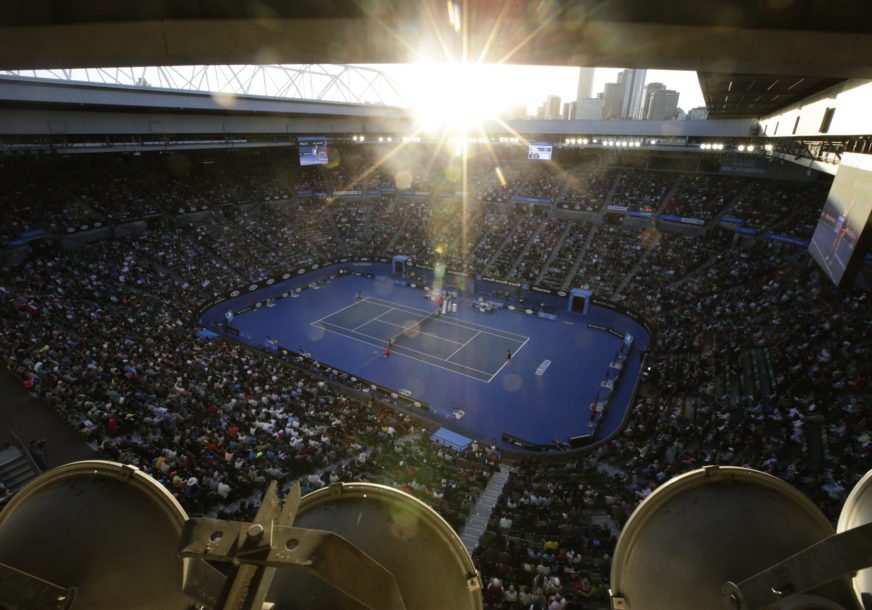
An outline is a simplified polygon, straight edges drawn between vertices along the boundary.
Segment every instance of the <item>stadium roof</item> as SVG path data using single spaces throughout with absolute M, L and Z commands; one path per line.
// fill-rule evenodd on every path
M 84 3 L 59 3 L 53 0 L 32 0 L 0 3 L 0 69 L 119 66 L 262 63 L 403 63 L 422 59 L 483 61 L 525 64 L 603 66 L 695 70 L 700 73 L 703 92 L 713 117 L 752 117 L 776 110 L 848 78 L 872 78 L 872 2 L 849 0 L 670 0 L 664 3 L 647 0 L 578 0 L 560 3 L 547 0 L 497 3 L 489 0 L 448 1 L 458 19 L 450 19 L 445 0 L 365 0 L 232 2 L 223 0 L 140 0 L 131 3 L 100 0 Z

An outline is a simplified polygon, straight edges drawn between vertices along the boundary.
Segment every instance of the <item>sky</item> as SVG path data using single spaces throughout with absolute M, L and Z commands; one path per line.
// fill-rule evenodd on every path
M 576 67 L 434 63 L 374 65 L 362 66 L 381 71 L 395 83 L 400 97 L 379 82 L 375 86 L 376 97 L 388 104 L 415 108 L 424 123 L 431 121 L 433 125 L 468 124 L 494 118 L 506 110 L 523 104 L 532 117 L 549 95 L 558 95 L 562 102 L 575 100 L 580 69 Z M 143 67 L 137 68 L 106 68 L 98 70 L 71 70 L 71 79 L 97 82 L 117 82 L 131 85 L 143 80 L 156 87 L 185 88 L 194 83 L 203 90 L 231 94 L 240 92 L 238 85 L 244 81 L 249 88 L 243 92 L 253 95 L 276 95 L 268 91 L 267 75 L 254 75 L 248 66 L 176 66 L 168 68 Z M 274 77 L 279 84 L 285 83 L 282 69 L 307 70 L 288 91 L 293 98 L 316 99 L 324 91 L 337 93 L 336 89 L 327 87 L 329 74 L 338 75 L 343 66 L 266 66 L 270 83 Z M 661 82 L 680 93 L 679 106 L 685 110 L 704 105 L 696 73 L 683 71 L 647 70 L 646 83 Z M 593 95 L 603 91 L 605 83 L 616 81 L 620 68 L 595 68 Z M 24 76 L 57 77 L 46 71 L 22 71 Z M 357 80 L 348 84 L 363 92 L 370 80 Z M 329 96 L 322 99 L 344 100 Z
M 532 115 L 549 95 L 559 95 L 562 102 L 576 99 L 579 68 L 550 66 L 486 65 L 433 64 L 380 65 L 369 66 L 382 71 L 393 79 L 401 90 L 405 104 L 435 112 L 441 110 L 456 111 L 458 106 L 468 109 L 471 105 L 476 107 L 476 114 L 498 113 L 502 109 L 524 104 Z M 686 110 L 705 105 L 695 71 L 648 70 L 645 83 L 660 82 L 680 93 L 678 106 Z M 594 75 L 594 95 L 602 91 L 605 83 L 616 82 L 620 68 L 596 68 Z M 475 118 L 489 118 L 484 115 Z

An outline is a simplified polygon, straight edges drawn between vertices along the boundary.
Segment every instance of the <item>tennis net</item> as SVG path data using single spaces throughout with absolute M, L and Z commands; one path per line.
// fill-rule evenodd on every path
M 419 320 L 409 327 L 401 331 L 389 339 L 389 343 L 393 344 L 399 339 L 405 336 L 413 336 L 423 325 L 436 318 L 440 315 L 440 310 L 438 309 L 427 316 Z

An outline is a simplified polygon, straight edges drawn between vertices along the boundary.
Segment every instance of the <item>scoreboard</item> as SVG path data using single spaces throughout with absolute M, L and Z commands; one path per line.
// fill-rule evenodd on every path
M 541 160 L 550 161 L 552 158 L 552 152 L 553 146 L 549 143 L 539 142 L 535 142 L 528 145 L 528 159 L 533 160 Z

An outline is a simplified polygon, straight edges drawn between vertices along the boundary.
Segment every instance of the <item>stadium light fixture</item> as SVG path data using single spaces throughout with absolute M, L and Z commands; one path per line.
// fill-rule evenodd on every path
M 774 147 L 770 144 L 768 144 L 764 146 L 764 148 L 766 152 L 772 152 L 773 148 Z
M 657 144 L 657 140 L 655 139 L 651 139 L 649 142 L 650 145 L 655 145 Z
M 754 152 L 755 148 L 755 146 L 753 145 L 748 145 L 746 148 L 747 152 Z
M 746 149 L 747 148 L 743 145 L 739 145 L 738 147 L 738 151 L 740 152 L 744 152 Z

